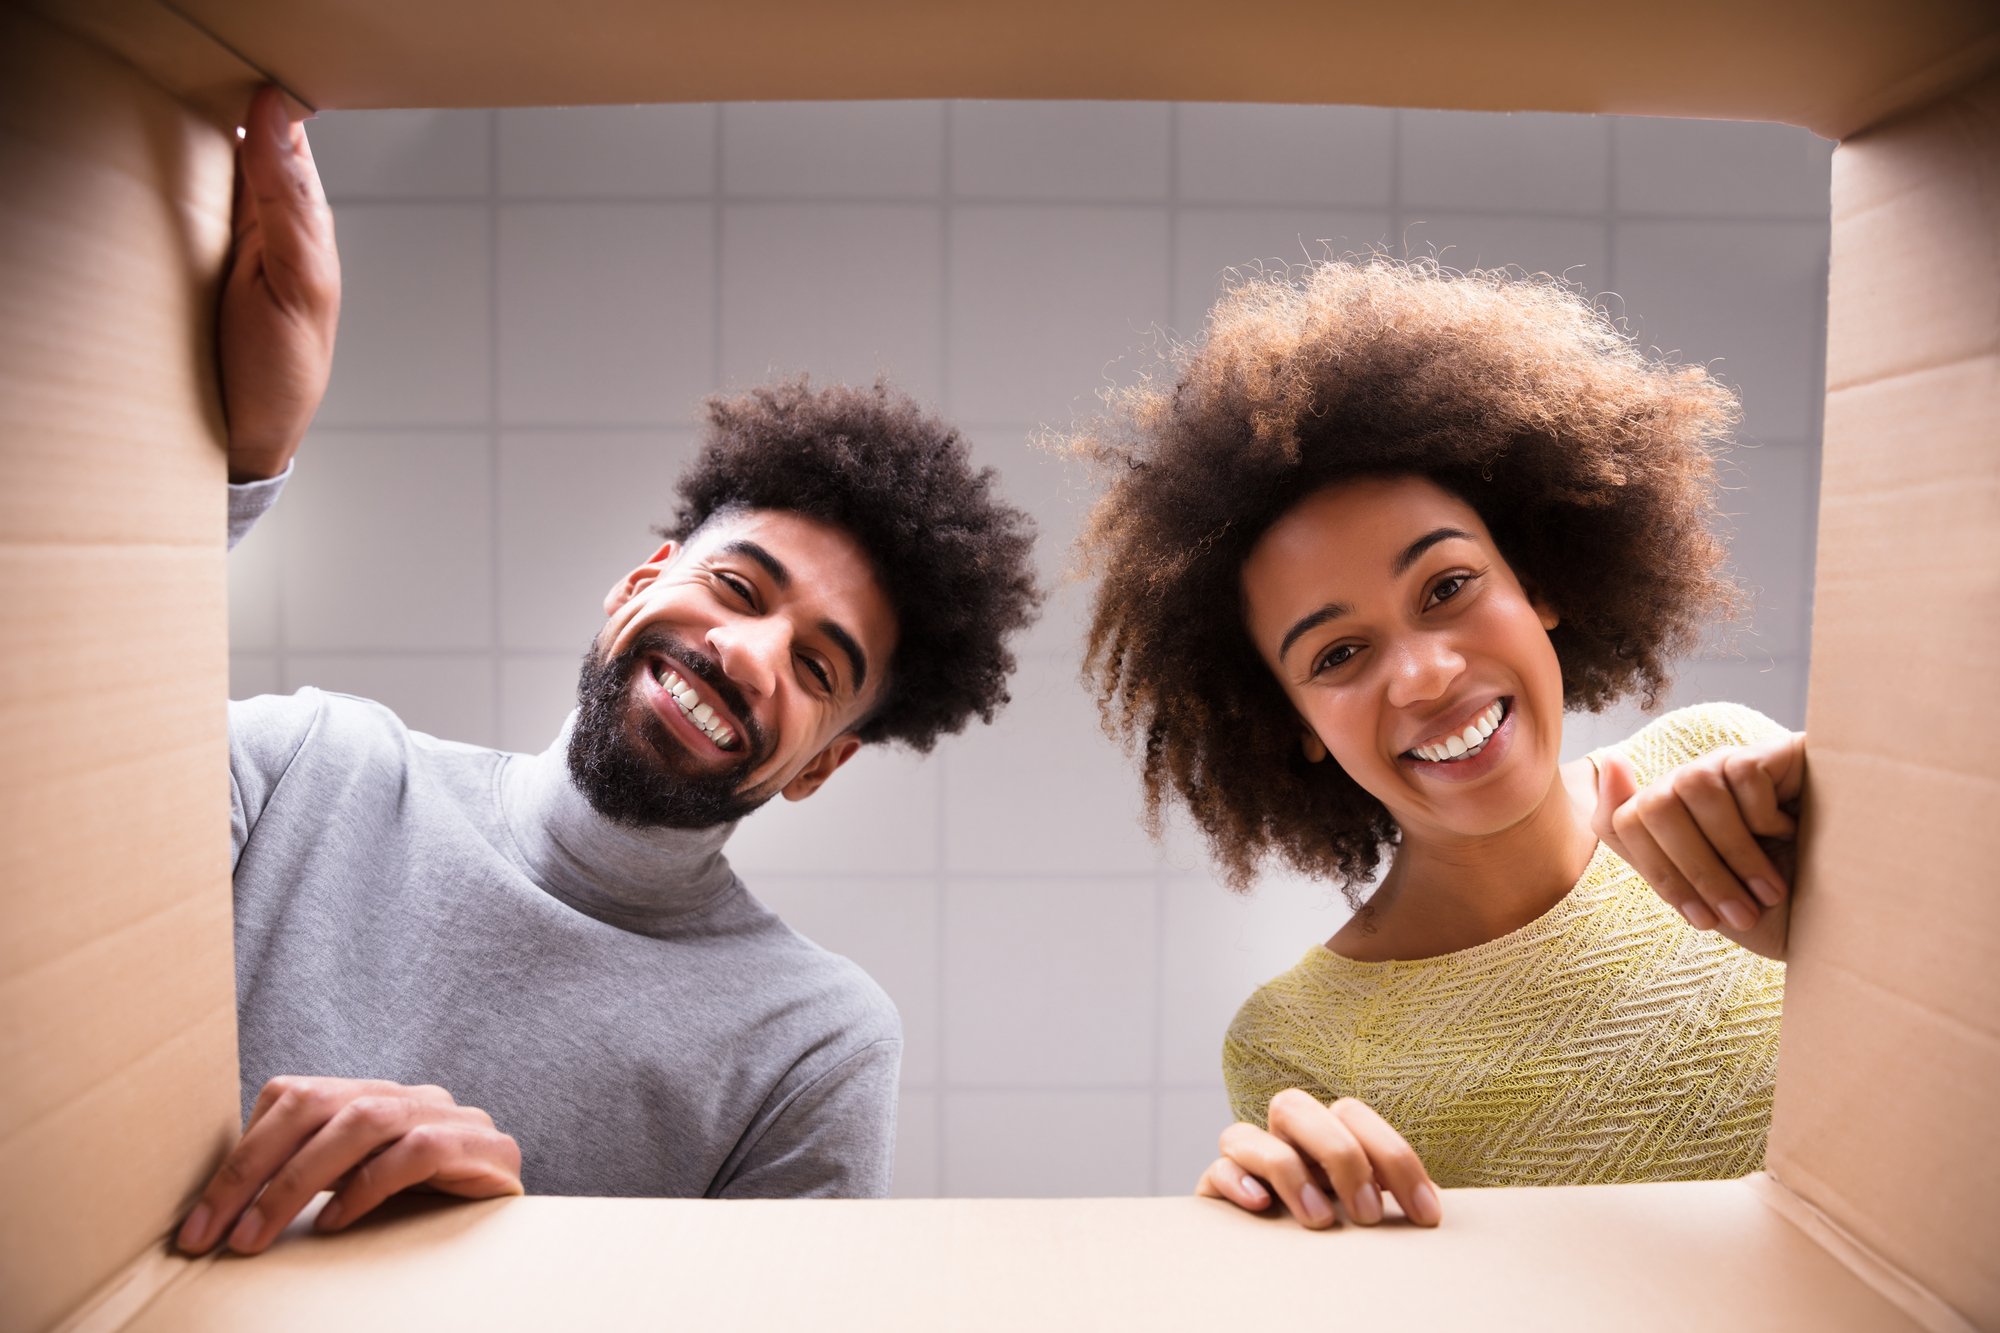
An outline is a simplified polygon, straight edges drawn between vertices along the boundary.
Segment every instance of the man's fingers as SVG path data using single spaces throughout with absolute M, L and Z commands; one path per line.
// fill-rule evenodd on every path
M 258 1116 L 209 1182 L 179 1233 L 178 1242 L 183 1251 L 199 1254 L 208 1251 L 237 1225 L 240 1216 L 272 1177 L 334 1114 L 342 1100 L 338 1093 L 311 1080 L 273 1080 L 260 1094 Z
M 1288 1211 L 1305 1225 L 1315 1228 L 1330 1226 L 1336 1218 L 1330 1201 L 1314 1179 L 1298 1150 L 1275 1134 L 1242 1121 L 1224 1130 L 1220 1144 L 1222 1154 L 1268 1186 L 1284 1204 Z
M 262 1252 L 319 1192 L 336 1184 L 384 1146 L 400 1139 L 423 1113 L 436 1113 L 413 1099 L 391 1096 L 365 1096 L 349 1101 L 274 1172 L 261 1194 L 246 1208 L 228 1236 L 228 1246 L 234 1252 L 248 1255 Z
M 1220 1157 L 1209 1165 L 1196 1187 L 1196 1196 L 1219 1198 L 1251 1211 L 1262 1211 L 1270 1205 L 1271 1195 L 1261 1182 L 1227 1157 Z
M 1442 1220 L 1441 1198 L 1414 1148 L 1370 1106 L 1356 1098 L 1341 1098 L 1330 1108 L 1361 1144 L 1368 1157 L 1377 1182 L 1397 1198 L 1406 1216 L 1420 1225 L 1435 1226 Z
M 290 121 L 281 92 L 267 84 L 253 96 L 240 159 L 255 222 L 264 244 L 265 268 L 278 298 L 287 304 L 321 299 L 330 278 L 333 250 L 331 217 L 303 127 Z
M 445 1192 L 464 1198 L 489 1198 L 521 1193 L 519 1147 L 511 1138 L 469 1116 L 463 1107 L 440 1119 L 435 1110 L 387 1148 L 361 1165 L 340 1188 L 314 1221 L 316 1229 L 329 1232 L 350 1224 L 396 1193 L 428 1183 Z

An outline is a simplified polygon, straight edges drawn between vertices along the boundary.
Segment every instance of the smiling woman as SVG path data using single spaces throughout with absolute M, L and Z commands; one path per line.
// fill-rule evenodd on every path
M 1339 884 L 1352 900 L 1388 859 L 1373 893 L 1348 925 L 1245 1003 L 1225 1044 L 1225 1072 L 1239 1117 L 1201 1187 L 1250 1208 L 1268 1207 L 1274 1192 L 1309 1225 L 1331 1224 L 1335 1195 L 1356 1222 L 1380 1221 L 1385 1189 L 1419 1222 L 1439 1221 L 1433 1178 L 1446 1184 L 1567 1183 L 1738 1175 L 1758 1167 L 1769 1120 L 1782 983 L 1783 879 L 1756 838 L 1790 836 L 1803 741 L 1747 708 L 1715 704 L 1667 715 L 1615 750 L 1562 765 L 1564 712 L 1661 695 L 1672 662 L 1738 605 L 1713 528 L 1715 447 L 1736 418 L 1734 397 L 1702 370 L 1651 362 L 1592 305 L 1556 282 L 1372 259 L 1250 281 L 1216 307 L 1203 343 L 1178 350 L 1170 374 L 1123 392 L 1106 418 L 1072 442 L 1112 476 L 1083 540 L 1101 572 L 1087 652 L 1106 718 L 1140 752 L 1149 811 L 1185 804 L 1232 883 L 1243 886 L 1266 857 Z

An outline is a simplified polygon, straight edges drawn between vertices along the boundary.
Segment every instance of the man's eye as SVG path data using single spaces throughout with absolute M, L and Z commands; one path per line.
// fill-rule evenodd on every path
M 818 681 L 821 688 L 830 693 L 832 689 L 832 682 L 829 674 L 826 670 L 815 658 L 805 657 L 801 659 L 806 667 Z
M 745 602 L 749 604 L 752 600 L 752 591 L 748 583 L 736 575 L 724 572 L 718 572 L 716 578 Z

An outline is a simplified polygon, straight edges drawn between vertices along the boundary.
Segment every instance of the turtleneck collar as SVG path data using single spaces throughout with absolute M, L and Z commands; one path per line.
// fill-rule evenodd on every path
M 541 887 L 578 910 L 625 929 L 649 934 L 653 928 L 718 901 L 737 884 L 721 848 L 735 828 L 734 822 L 702 830 L 634 829 L 599 815 L 573 781 L 567 765 L 567 748 L 575 717 L 574 711 L 551 746 L 540 755 L 510 755 L 499 781 L 502 813 L 529 873 Z

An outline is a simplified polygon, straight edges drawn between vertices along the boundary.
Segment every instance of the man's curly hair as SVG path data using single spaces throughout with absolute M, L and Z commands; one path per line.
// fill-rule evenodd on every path
M 941 734 L 961 732 L 974 713 L 988 723 L 1009 699 L 1006 682 L 1016 663 L 1005 640 L 1032 622 L 1042 599 L 1030 562 L 1035 528 L 1028 514 L 1000 500 L 994 468 L 975 469 L 959 433 L 880 380 L 867 388 L 838 385 L 813 387 L 804 376 L 707 401 L 708 427 L 700 452 L 678 481 L 679 505 L 663 536 L 682 542 L 719 514 L 745 510 L 790 510 L 850 533 L 871 561 L 897 620 L 898 638 L 882 695 L 855 733 L 865 742 L 895 741 L 927 753 Z
M 1490 271 L 1463 273 L 1377 255 L 1248 276 L 1213 309 L 1202 341 L 1168 348 L 1163 372 L 1109 394 L 1107 412 L 1065 442 L 1109 480 L 1079 539 L 1085 571 L 1099 574 L 1084 660 L 1107 730 L 1139 752 L 1150 828 L 1171 797 L 1186 805 L 1232 888 L 1243 889 L 1266 857 L 1339 884 L 1352 902 L 1399 835 L 1386 809 L 1333 763 L 1307 764 L 1300 750 L 1300 720 L 1246 633 L 1239 572 L 1256 541 L 1301 498 L 1345 478 L 1417 474 L 1467 501 L 1481 516 L 1511 567 L 1561 618 L 1550 637 L 1561 666 L 1566 706 L 1593 712 L 1630 693 L 1652 705 L 1669 682 L 1668 663 L 1696 646 L 1710 620 L 1735 615 L 1739 597 L 1710 524 L 1716 513 L 1712 450 L 1738 418 L 1735 396 L 1701 368 L 1653 362 L 1588 301 L 1553 279 Z

